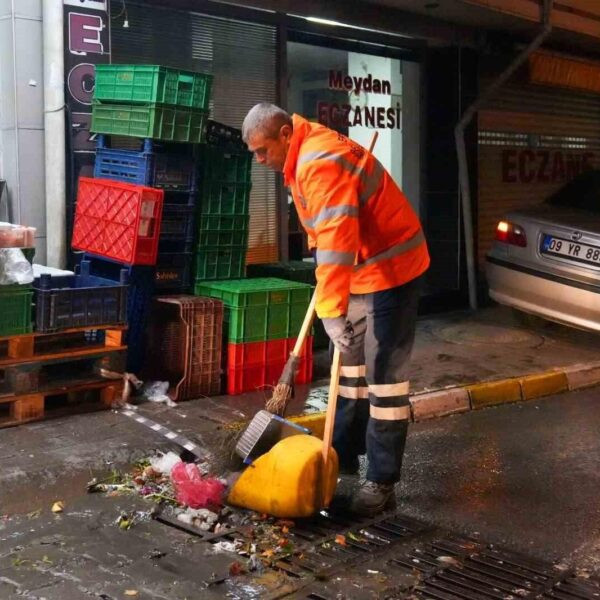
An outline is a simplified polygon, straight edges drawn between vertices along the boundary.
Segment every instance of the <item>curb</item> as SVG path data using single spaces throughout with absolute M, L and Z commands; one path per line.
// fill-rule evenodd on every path
M 410 397 L 411 413 L 411 422 L 417 422 L 433 418 L 447 416 L 498 405 L 530 400 L 554 394 L 572 391 L 600 384 L 600 362 L 577 364 L 566 367 L 552 369 L 544 372 L 499 380 L 418 393 Z M 312 430 L 315 435 L 322 436 L 324 427 L 325 411 L 311 414 L 292 416 L 291 420 Z

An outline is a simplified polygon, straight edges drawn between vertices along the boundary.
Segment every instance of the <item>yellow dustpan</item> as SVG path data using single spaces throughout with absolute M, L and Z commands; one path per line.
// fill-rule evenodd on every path
M 332 440 L 337 398 L 341 359 L 337 347 L 334 352 L 323 440 L 304 434 L 291 436 L 280 441 L 268 452 L 249 465 L 233 486 L 228 497 L 228 503 L 281 518 L 307 517 L 328 506 L 335 492 L 338 474 L 338 457 L 332 446 Z

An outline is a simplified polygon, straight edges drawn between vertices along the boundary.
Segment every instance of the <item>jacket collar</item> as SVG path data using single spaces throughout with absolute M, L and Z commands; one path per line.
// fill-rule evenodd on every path
M 305 119 L 297 114 L 292 114 L 293 126 L 293 131 L 285 163 L 283 169 L 284 180 L 286 187 L 295 178 L 296 166 L 301 145 L 304 140 L 310 131 L 311 127 L 309 122 Z

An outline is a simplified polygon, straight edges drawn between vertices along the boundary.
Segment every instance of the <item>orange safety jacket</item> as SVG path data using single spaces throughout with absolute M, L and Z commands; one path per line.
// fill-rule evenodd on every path
M 317 313 L 320 318 L 335 317 L 347 314 L 349 294 L 364 294 L 388 289 L 408 282 L 420 275 L 428 268 L 430 261 L 425 239 L 419 220 L 405 196 L 376 158 L 362 147 L 341 134 L 293 114 L 293 131 L 283 171 L 286 185 L 290 187 L 299 217 L 308 235 L 309 248 L 316 248 Z

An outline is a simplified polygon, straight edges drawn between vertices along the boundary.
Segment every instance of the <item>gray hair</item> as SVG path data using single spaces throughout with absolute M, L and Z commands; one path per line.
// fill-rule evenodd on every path
M 268 137 L 272 138 L 276 137 L 281 127 L 286 124 L 292 126 L 292 118 L 285 110 L 271 103 L 259 103 L 250 110 L 243 121 L 242 130 L 242 134 L 243 140 L 247 143 L 250 137 L 256 133 L 261 133 Z

